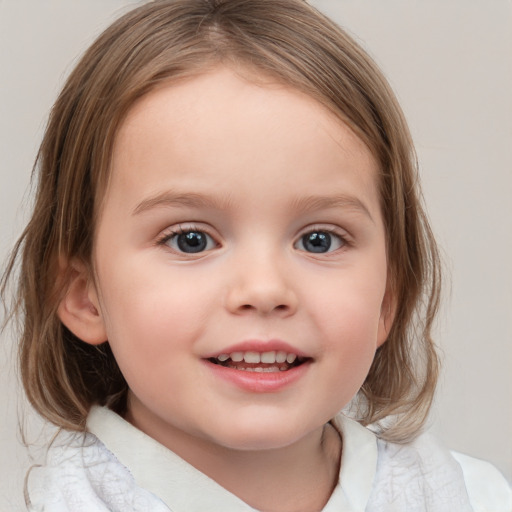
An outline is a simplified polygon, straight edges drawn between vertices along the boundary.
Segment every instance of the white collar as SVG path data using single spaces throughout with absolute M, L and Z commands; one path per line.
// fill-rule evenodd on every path
M 87 429 L 100 440 L 132 474 L 138 486 L 147 490 L 157 496 L 174 512 L 185 512 L 211 510 L 213 504 L 222 504 L 222 510 L 226 512 L 256 512 L 254 509 L 171 451 L 133 426 L 115 413 L 104 407 L 93 407 L 87 419 Z M 333 422 L 342 434 L 343 446 L 339 482 L 322 512 L 360 512 L 365 510 L 370 494 L 376 470 L 378 449 L 376 436 L 358 423 L 339 414 Z

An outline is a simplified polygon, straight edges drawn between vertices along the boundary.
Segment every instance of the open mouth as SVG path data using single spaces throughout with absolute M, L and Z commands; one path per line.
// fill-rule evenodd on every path
M 283 351 L 256 352 L 251 351 L 235 352 L 228 354 L 223 354 L 207 359 L 212 363 L 232 369 L 251 372 L 280 372 L 287 371 L 301 365 L 306 362 L 309 358 L 299 356 L 296 354 Z

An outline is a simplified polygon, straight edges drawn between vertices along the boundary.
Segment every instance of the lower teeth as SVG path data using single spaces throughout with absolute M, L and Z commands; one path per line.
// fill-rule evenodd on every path
M 254 372 L 266 372 L 264 373 L 273 372 L 286 371 L 287 369 L 288 368 L 272 367 L 252 367 L 240 368 L 234 367 L 234 369 L 245 371 Z
M 292 363 L 287 363 L 287 362 L 269 365 L 261 365 L 263 366 L 256 365 L 252 365 L 242 362 L 235 362 L 230 359 L 225 361 L 221 361 L 215 358 L 211 358 L 210 361 L 215 364 L 236 370 L 243 371 L 263 373 L 272 373 L 286 371 L 299 365 L 302 361 L 297 360 Z

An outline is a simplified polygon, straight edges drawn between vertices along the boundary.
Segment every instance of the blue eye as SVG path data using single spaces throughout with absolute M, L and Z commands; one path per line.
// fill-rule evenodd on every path
M 319 231 L 312 231 L 302 236 L 297 243 L 297 249 L 312 253 L 324 253 L 331 252 L 343 246 L 345 242 L 341 236 L 325 231 L 317 230 Z
M 215 243 L 211 236 L 202 231 L 196 230 L 185 230 L 171 234 L 164 239 L 163 242 L 164 243 L 177 252 L 192 254 L 201 252 L 212 249 L 215 245 Z

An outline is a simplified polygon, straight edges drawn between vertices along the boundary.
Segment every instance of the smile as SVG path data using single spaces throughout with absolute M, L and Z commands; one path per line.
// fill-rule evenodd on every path
M 287 371 L 305 362 L 307 358 L 301 357 L 294 353 L 282 351 L 268 351 L 264 352 L 248 351 L 238 351 L 227 354 L 221 354 L 216 357 L 209 358 L 210 362 L 229 368 L 243 371 L 264 373 Z

